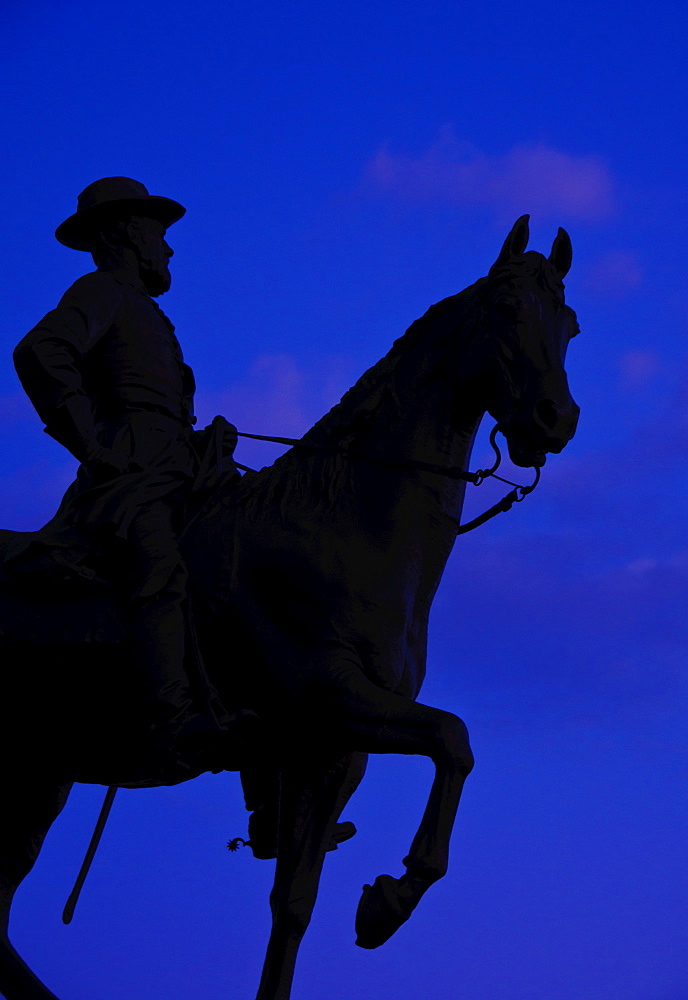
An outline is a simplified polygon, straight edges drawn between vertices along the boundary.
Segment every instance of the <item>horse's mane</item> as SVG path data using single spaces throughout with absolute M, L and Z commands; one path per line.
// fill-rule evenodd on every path
M 347 391 L 340 401 L 307 432 L 302 439 L 304 445 L 351 444 L 358 438 L 371 417 L 377 412 L 386 397 L 395 397 L 394 381 L 402 361 L 419 342 L 430 335 L 436 334 L 433 345 L 439 355 L 442 345 L 438 341 L 445 335 L 454 334 L 470 310 L 478 282 L 455 295 L 444 299 L 429 308 L 424 315 L 412 323 L 402 336 L 396 339 L 388 353 L 362 375 L 352 388 Z

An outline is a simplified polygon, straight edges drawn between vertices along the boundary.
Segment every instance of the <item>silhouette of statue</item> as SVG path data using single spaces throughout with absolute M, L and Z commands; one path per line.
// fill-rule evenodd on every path
M 528 216 L 517 220 L 488 276 L 430 308 L 319 422 L 271 467 L 239 477 L 231 460 L 235 437 L 220 419 L 197 445 L 190 424 L 192 383 L 171 330 L 149 297 L 168 286 L 164 228 L 182 213 L 177 203 L 151 198 L 140 184 L 121 178 L 96 183 L 81 196 L 79 210 L 57 233 L 71 244 L 96 249 L 98 272 L 81 279 L 18 349 L 17 364 L 24 385 L 52 432 L 83 464 L 54 521 L 35 534 L 0 533 L 6 575 L 0 589 L 0 641 L 3 647 L 3 821 L 0 834 L 0 988 L 8 1000 L 57 1000 L 19 958 L 6 933 L 12 899 L 76 780 L 113 784 L 112 766 L 119 753 L 132 755 L 116 723 L 130 709 L 137 676 L 146 675 L 144 707 L 189 770 L 199 767 L 188 748 L 178 749 L 187 727 L 220 766 L 240 766 L 250 811 L 249 841 L 256 857 L 278 857 L 271 901 L 272 929 L 257 1000 L 289 1000 L 298 948 L 310 920 L 325 854 L 352 832 L 337 820 L 364 774 L 368 753 L 422 754 L 434 762 L 435 774 L 425 811 L 399 877 L 384 874 L 365 887 L 356 916 L 357 944 L 378 948 L 407 920 L 426 890 L 447 872 L 449 842 L 463 784 L 474 763 L 465 726 L 456 715 L 417 702 L 424 677 L 429 609 L 457 534 L 506 509 L 534 487 L 515 487 L 505 499 L 466 526 L 460 523 L 465 487 L 496 471 L 467 472 L 474 437 L 485 411 L 496 420 L 516 466 L 539 468 L 574 435 L 579 411 L 569 391 L 564 365 L 567 344 L 578 329 L 575 313 L 565 304 L 563 280 L 571 264 L 571 241 L 561 228 L 548 257 L 527 250 Z M 199 655 L 184 660 L 179 651 L 191 632 Z M 148 785 L 170 780 L 167 758 L 158 777 L 147 770 Z M 119 201 L 115 220 L 105 225 L 105 207 Z M 164 622 L 158 645 L 150 621 Z M 206 483 L 212 453 L 221 458 Z M 180 615 L 190 591 L 192 615 Z

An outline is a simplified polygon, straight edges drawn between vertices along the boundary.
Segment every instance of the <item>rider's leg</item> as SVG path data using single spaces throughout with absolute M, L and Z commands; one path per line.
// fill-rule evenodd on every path
M 189 656 L 189 635 L 187 615 L 187 576 L 177 539 L 176 512 L 171 503 L 159 502 L 142 511 L 133 521 L 130 532 L 138 584 L 131 607 L 131 635 L 133 648 L 145 689 L 146 712 L 157 753 L 173 749 L 191 766 L 205 770 L 235 769 L 238 765 L 243 743 L 242 733 L 246 720 L 238 717 L 224 717 L 220 722 L 202 701 L 190 682 L 188 666 L 199 653 Z
M 186 599 L 187 577 L 178 544 L 173 507 L 170 503 L 158 502 L 139 513 L 132 523 L 129 533 L 137 585 L 131 605 L 131 634 L 134 652 L 144 684 L 147 714 L 155 730 L 174 732 L 199 714 L 194 709 L 186 668 L 186 642 L 187 632 L 184 605 Z

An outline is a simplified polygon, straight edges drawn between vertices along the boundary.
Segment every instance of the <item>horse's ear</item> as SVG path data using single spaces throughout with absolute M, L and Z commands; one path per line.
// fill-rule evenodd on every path
M 497 259 L 498 263 L 504 261 L 514 255 L 520 254 L 524 252 L 527 246 L 529 238 L 529 220 L 530 216 L 527 214 L 520 217 L 516 222 L 512 228 L 504 243 Z
M 559 228 L 558 234 L 553 243 L 549 259 L 561 279 L 566 276 L 571 266 L 572 260 L 572 246 L 570 238 L 568 234 L 563 228 Z

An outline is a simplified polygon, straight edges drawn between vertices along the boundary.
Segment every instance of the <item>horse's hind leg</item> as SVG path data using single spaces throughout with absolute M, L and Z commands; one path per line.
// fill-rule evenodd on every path
M 62 809 L 72 785 L 42 774 L 13 774 L 0 781 L 0 800 L 3 816 L 0 826 L 0 994 L 8 1000 L 57 1000 L 54 994 L 43 985 L 14 949 L 8 938 L 8 925 L 12 901 L 17 888 L 32 868 L 36 860 L 48 829 Z
M 324 857 L 339 815 L 363 777 L 367 760 L 366 754 L 354 753 L 338 761 L 327 771 L 300 768 L 297 763 L 283 769 L 281 783 L 278 856 L 274 884 L 270 899 L 273 922 L 257 1000 L 289 1000 L 298 949 L 311 917 L 317 894 Z

